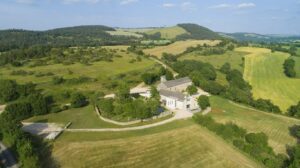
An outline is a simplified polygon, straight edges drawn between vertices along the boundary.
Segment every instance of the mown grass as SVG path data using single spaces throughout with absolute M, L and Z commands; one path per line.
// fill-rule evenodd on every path
M 176 54 L 180 54 L 184 52 L 188 47 L 194 47 L 198 45 L 202 45 L 204 44 L 211 45 L 215 45 L 219 43 L 219 41 L 217 40 L 211 41 L 213 40 L 188 40 L 186 41 L 176 41 L 176 42 L 166 46 L 159 46 L 149 49 L 147 49 L 143 50 L 144 53 L 149 54 L 155 56 L 156 56 L 159 58 L 161 58 L 162 54 L 165 53 Z
M 53 147 L 53 156 L 62 167 L 132 167 L 182 167 L 223 167 L 228 168 L 241 167 L 261 167 L 258 163 L 245 156 L 226 142 L 209 131 L 195 124 L 190 120 L 181 120 L 157 127 L 144 130 L 123 132 L 95 133 L 65 133 L 54 142 Z
M 214 55 L 204 56 L 195 52 L 185 54 L 178 59 L 181 60 L 198 60 L 204 62 L 210 63 L 211 64 L 216 68 L 218 69 L 222 67 L 221 66 L 227 62 L 230 63 L 232 69 L 236 69 L 242 72 L 243 72 L 243 57 L 248 53 L 246 52 L 232 51 L 228 51 L 224 54 L 220 55 Z
M 283 65 L 284 61 L 290 56 L 288 54 L 280 52 L 271 53 L 270 49 L 257 48 L 245 47 L 237 49 L 240 51 L 251 52 L 245 57 L 245 61 L 244 78 L 253 86 L 252 91 L 255 98 L 260 98 L 269 99 L 275 104 L 279 106 L 283 111 L 287 111 L 290 106 L 296 104 L 300 99 L 300 78 L 289 78 L 284 74 Z
M 183 34 L 188 33 L 186 30 L 178 26 L 172 26 L 174 27 L 170 27 L 160 28 L 154 29 L 146 32 L 146 34 L 154 34 L 159 32 L 160 34 L 161 32 L 161 38 L 168 39 L 174 39 L 179 35 Z
M 269 138 L 269 144 L 273 147 L 276 152 L 282 153 L 286 153 L 286 145 L 293 145 L 296 143 L 296 139 L 290 135 L 289 131 L 289 127 L 290 127 L 296 124 L 298 125 L 300 124 L 300 120 L 294 119 L 279 115 L 272 114 L 244 107 L 234 103 L 230 103 L 229 100 L 224 99 L 219 97 L 212 96 L 210 98 L 212 106 L 212 112 L 210 115 L 218 122 L 233 122 L 246 129 L 250 132 L 264 132 Z
M 91 105 L 81 108 L 74 108 L 60 112 L 56 113 L 53 113 L 45 115 L 35 116 L 24 121 L 27 122 L 42 122 L 55 123 L 65 125 L 70 122 L 72 123 L 70 127 L 68 128 L 77 129 L 100 128 L 114 128 L 133 127 L 145 125 L 146 125 L 162 121 L 168 119 L 172 117 L 172 115 L 169 115 L 164 117 L 143 122 L 126 126 L 121 126 L 106 122 L 100 119 L 95 111 L 94 107 Z

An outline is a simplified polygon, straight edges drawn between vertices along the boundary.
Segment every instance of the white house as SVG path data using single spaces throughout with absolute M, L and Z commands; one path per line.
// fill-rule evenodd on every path
M 205 93 L 200 94 L 190 95 L 186 93 L 186 90 L 188 86 L 192 85 L 192 81 L 187 77 L 168 81 L 167 82 L 163 76 L 161 79 L 161 83 L 159 84 L 157 88 L 159 92 L 161 97 L 161 101 L 165 106 L 166 108 L 171 109 L 189 110 L 190 111 L 197 110 L 201 110 L 200 109 L 199 105 L 198 107 L 197 98 L 201 95 Z

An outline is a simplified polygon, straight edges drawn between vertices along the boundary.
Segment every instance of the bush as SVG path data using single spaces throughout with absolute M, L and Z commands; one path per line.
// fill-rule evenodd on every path
M 159 76 L 157 74 L 153 73 L 144 73 L 144 75 L 143 73 L 141 77 L 143 81 L 143 82 L 148 85 L 150 85 L 159 80 Z
M 198 90 L 196 86 L 192 85 L 191 85 L 187 87 L 187 92 L 191 95 L 196 94 Z
M 210 106 L 209 98 L 207 96 L 203 95 L 202 95 L 200 96 L 199 96 L 198 100 L 198 104 L 201 109 L 204 110 L 208 107 Z
M 7 102 L 15 100 L 19 97 L 19 95 L 17 91 L 17 86 L 18 86 L 16 82 L 12 80 L 0 80 L 0 102 Z
M 225 74 L 229 73 L 231 70 L 231 66 L 227 61 L 225 64 L 224 63 L 220 69 L 221 72 Z
M 52 82 L 55 86 L 56 85 L 63 83 L 64 81 L 63 77 L 58 77 L 56 76 L 52 78 Z
M 300 101 L 297 103 L 299 104 L 293 105 L 288 109 L 288 115 L 291 116 L 298 118 L 300 118 Z
M 283 65 L 284 67 L 284 72 L 286 75 L 287 76 L 292 78 L 296 77 L 295 65 L 295 61 L 292 59 L 286 59 Z
M 71 105 L 73 108 L 77 108 L 82 107 L 87 105 L 88 103 L 85 96 L 83 94 L 79 93 L 74 93 L 71 98 Z

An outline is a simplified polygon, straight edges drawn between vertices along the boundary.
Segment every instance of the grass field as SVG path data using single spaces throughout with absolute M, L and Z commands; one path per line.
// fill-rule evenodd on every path
M 252 91 L 255 98 L 259 98 L 270 99 L 274 104 L 279 105 L 282 110 L 285 111 L 292 105 L 296 104 L 300 99 L 300 79 L 290 78 L 286 77 L 283 71 L 283 63 L 285 59 L 289 57 L 289 55 L 285 53 L 277 52 L 272 54 L 269 49 L 255 48 L 246 47 L 244 48 L 238 48 L 239 51 L 243 51 L 252 53 L 245 57 L 245 64 L 244 77 L 253 87 Z
M 161 58 L 162 54 L 165 53 L 175 54 L 179 54 L 183 52 L 189 47 L 194 47 L 198 45 L 208 44 L 209 45 L 215 45 L 219 43 L 219 41 L 217 40 L 212 41 L 210 40 L 189 40 L 185 41 L 178 41 L 169 45 L 165 46 L 160 46 L 149 49 L 142 50 L 144 51 L 144 53 L 156 56 L 159 58 Z
M 213 96 L 210 98 L 213 110 L 211 114 L 217 122 L 227 122 L 231 121 L 246 129 L 250 132 L 262 132 L 266 133 L 269 138 L 269 143 L 273 148 L 277 152 L 282 153 L 286 153 L 286 145 L 292 145 L 296 143 L 296 139 L 289 134 L 289 127 L 290 127 L 296 124 L 300 125 L 300 120 L 294 119 L 289 118 L 284 116 L 276 115 L 265 112 L 258 111 L 253 109 L 243 108 L 243 107 L 233 103 L 230 103 L 228 100 Z
M 64 167 L 128 167 L 132 168 L 137 167 L 199 167 L 222 167 L 226 168 L 245 167 L 251 167 L 256 168 L 261 166 L 257 163 L 244 155 L 211 132 L 195 124 L 190 120 L 177 121 L 161 126 L 145 130 L 124 132 L 100 133 L 65 133 L 54 142 L 53 147 L 53 157 Z
M 123 30 L 121 29 L 116 29 L 116 31 L 105 31 L 111 35 L 124 36 L 131 36 L 139 38 L 142 38 L 143 36 L 143 35 L 135 33 L 135 32 Z
M 160 34 L 161 32 L 161 38 L 168 39 L 175 39 L 176 37 L 177 36 L 182 34 L 189 33 L 186 30 L 178 26 L 174 26 L 172 27 L 158 28 L 145 32 L 147 34 L 154 34 L 159 32 Z
M 198 60 L 204 62 L 206 62 L 212 64 L 215 68 L 220 69 L 223 64 L 227 62 L 231 64 L 232 69 L 236 69 L 241 71 L 242 73 L 243 71 L 243 62 L 242 58 L 248 53 L 246 52 L 232 51 L 228 51 L 224 54 L 220 55 L 214 55 L 206 56 L 200 55 L 196 52 L 188 53 L 180 57 L 179 60 Z

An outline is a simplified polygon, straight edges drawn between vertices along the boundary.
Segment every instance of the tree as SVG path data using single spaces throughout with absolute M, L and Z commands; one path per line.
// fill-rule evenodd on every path
M 30 104 L 31 105 L 33 114 L 37 115 L 46 114 L 49 112 L 49 105 L 51 103 L 48 104 L 47 100 L 44 96 L 39 93 L 32 93 L 34 94 L 30 94 L 27 99 Z
M 292 78 L 296 77 L 295 65 L 295 61 L 292 59 L 286 59 L 283 65 L 284 67 L 284 72 L 286 75 L 287 76 Z
M 122 83 L 118 86 L 117 90 L 116 97 L 119 101 L 123 102 L 130 99 L 130 89 L 126 83 Z
M 288 109 L 288 115 L 290 116 L 294 116 L 295 117 L 300 118 L 300 101 L 297 103 L 299 104 L 293 105 Z
M 207 97 L 208 96 L 202 95 L 198 97 L 198 104 L 202 110 L 206 110 L 205 109 L 210 106 L 209 98 Z
M 225 74 L 229 73 L 231 69 L 231 65 L 227 62 L 225 64 L 224 63 L 220 69 L 221 72 Z
M 187 92 L 191 95 L 196 94 L 198 90 L 196 86 L 195 85 L 191 85 L 187 87 Z
M 173 80 L 174 78 L 173 74 L 170 70 L 166 69 L 166 75 L 165 73 L 166 79 L 167 80 Z
M 0 101 L 5 102 L 7 102 L 15 100 L 19 97 L 19 95 L 17 91 L 17 86 L 18 86 L 16 82 L 12 80 L 0 80 Z
M 150 85 L 157 81 L 158 79 L 159 81 L 159 76 L 157 74 L 153 73 L 144 73 L 144 75 L 143 73 L 141 77 L 143 81 L 143 82 L 148 85 Z
M 150 89 L 151 97 L 152 98 L 159 100 L 160 100 L 160 95 L 158 91 L 155 86 L 151 86 L 151 91 Z
M 85 96 L 83 94 L 79 93 L 74 93 L 71 98 L 71 106 L 75 108 L 77 108 L 82 107 L 87 105 L 88 103 Z

